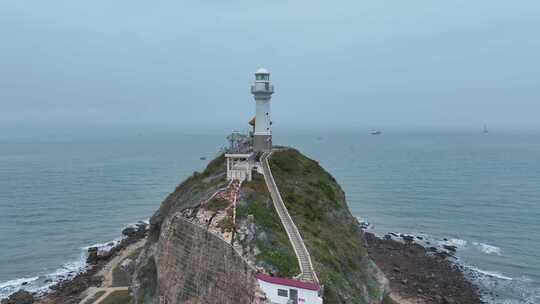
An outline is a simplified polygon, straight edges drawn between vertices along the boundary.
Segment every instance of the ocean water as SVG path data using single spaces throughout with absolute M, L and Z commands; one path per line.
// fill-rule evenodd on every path
M 360 130 L 356 132 L 329 131 L 285 133 L 276 131 L 274 143 L 294 146 L 319 162 L 335 176 L 345 190 L 352 214 L 370 223 L 374 233 L 382 234 L 393 232 L 420 235 L 433 245 L 453 244 L 458 247 L 458 263 L 465 266 L 471 277 L 487 292 L 486 299 L 491 303 L 540 303 L 540 132 L 492 132 L 488 134 L 472 131 L 417 131 L 389 130 L 376 137 Z M 225 143 L 225 133 L 187 134 L 177 130 L 155 130 L 151 132 L 98 132 L 50 134 L 46 136 L 0 137 L 0 282 L 0 299 L 21 287 L 31 290 L 44 290 L 46 286 L 63 277 L 68 277 L 83 267 L 86 247 L 96 244 L 105 244 L 119 237 L 121 229 L 131 223 L 148 218 L 175 186 L 195 170 L 201 170 Z

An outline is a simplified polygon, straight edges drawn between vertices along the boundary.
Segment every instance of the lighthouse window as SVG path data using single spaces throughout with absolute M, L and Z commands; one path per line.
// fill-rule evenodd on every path
M 288 297 L 288 291 L 283 289 L 278 289 L 277 292 L 278 292 L 278 296 L 284 297 Z
M 256 76 L 256 80 L 263 80 L 264 78 L 263 79 L 264 75 L 260 74 L 257 74 Z

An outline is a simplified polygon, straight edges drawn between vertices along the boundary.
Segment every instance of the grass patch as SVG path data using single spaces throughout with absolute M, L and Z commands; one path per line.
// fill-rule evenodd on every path
M 261 250 L 261 254 L 257 258 L 267 263 L 272 265 L 278 269 L 280 276 L 285 277 L 292 277 L 296 275 L 300 272 L 296 255 L 288 250 L 283 250 L 283 248 L 279 246 L 269 246 L 265 244 L 259 242 L 258 246 Z
M 297 226 L 310 253 L 315 268 L 321 282 L 325 287 L 324 302 L 328 304 L 365 303 L 367 295 L 374 300 L 379 298 L 381 294 L 375 278 L 370 274 L 366 250 L 363 245 L 360 230 L 355 219 L 348 210 L 344 193 L 333 177 L 322 168 L 317 162 L 306 157 L 296 150 L 290 149 L 273 153 L 269 160 L 272 172 L 285 204 L 290 214 Z
M 126 290 L 121 290 L 119 291 L 115 291 L 110 294 L 100 303 L 102 304 L 131 304 L 133 300 L 128 291 Z
M 228 231 L 232 231 L 233 230 L 235 226 L 232 220 L 232 218 L 228 217 L 224 217 L 217 225 L 217 227 L 221 229 L 222 232 Z
M 250 181 L 244 182 L 244 186 L 249 188 L 253 190 L 257 193 L 263 195 L 269 195 L 267 187 L 263 175 L 255 171 L 253 172 L 252 173 L 252 180 Z
M 107 292 L 102 290 L 97 292 L 90 298 L 83 303 L 86 304 L 91 304 L 95 303 L 98 299 L 106 293 Z
M 131 282 L 131 279 L 129 275 L 120 267 L 120 263 L 113 268 L 112 273 L 112 287 L 119 287 L 130 286 Z
M 212 198 L 208 203 L 204 205 L 204 209 L 215 212 L 226 209 L 229 205 L 231 203 L 227 201 L 214 198 Z
M 243 202 L 237 206 L 236 213 L 238 222 L 246 219 L 249 215 L 253 216 L 256 227 L 255 238 L 251 244 L 243 243 L 242 246 L 256 246 L 261 252 L 256 257 L 257 264 L 270 269 L 277 271 L 279 276 L 290 277 L 297 275 L 300 271 L 296 256 L 285 231 L 271 201 L 262 176 L 258 174 L 259 180 L 255 178 L 252 182 L 245 183 L 241 186 L 245 190 L 248 188 L 256 191 L 244 191 L 249 194 L 247 198 L 243 198 Z M 260 187 L 259 190 L 252 189 Z M 264 186 L 264 191 L 261 190 Z
M 389 295 L 385 295 L 383 298 L 383 302 L 381 303 L 386 304 L 399 304 L 393 300 Z

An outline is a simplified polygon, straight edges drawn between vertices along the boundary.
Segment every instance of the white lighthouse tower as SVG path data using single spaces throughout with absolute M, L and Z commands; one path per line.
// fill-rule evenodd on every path
M 254 96 L 256 103 L 255 128 L 254 129 L 253 148 L 255 152 L 264 152 L 272 150 L 272 137 L 271 126 L 272 124 L 270 112 L 270 103 L 271 97 L 274 92 L 274 88 L 270 81 L 270 74 L 266 69 L 260 68 L 255 73 L 255 81 L 251 88 L 251 92 Z

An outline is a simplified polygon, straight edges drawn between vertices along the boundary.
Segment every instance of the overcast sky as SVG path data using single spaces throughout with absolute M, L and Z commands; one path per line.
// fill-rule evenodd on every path
M 540 1 L 506 1 L 483 0 L 469 1 L 358 1 L 277 0 L 139 1 L 135 0 L 45 1 L 0 0 L 0 125 L 46 127 L 51 125 L 104 124 L 244 125 L 254 112 L 254 103 L 248 89 L 257 67 L 265 67 L 271 71 L 276 90 L 272 103 L 273 119 L 277 125 L 330 126 L 448 126 L 481 127 L 485 122 L 490 126 L 540 128 Z

